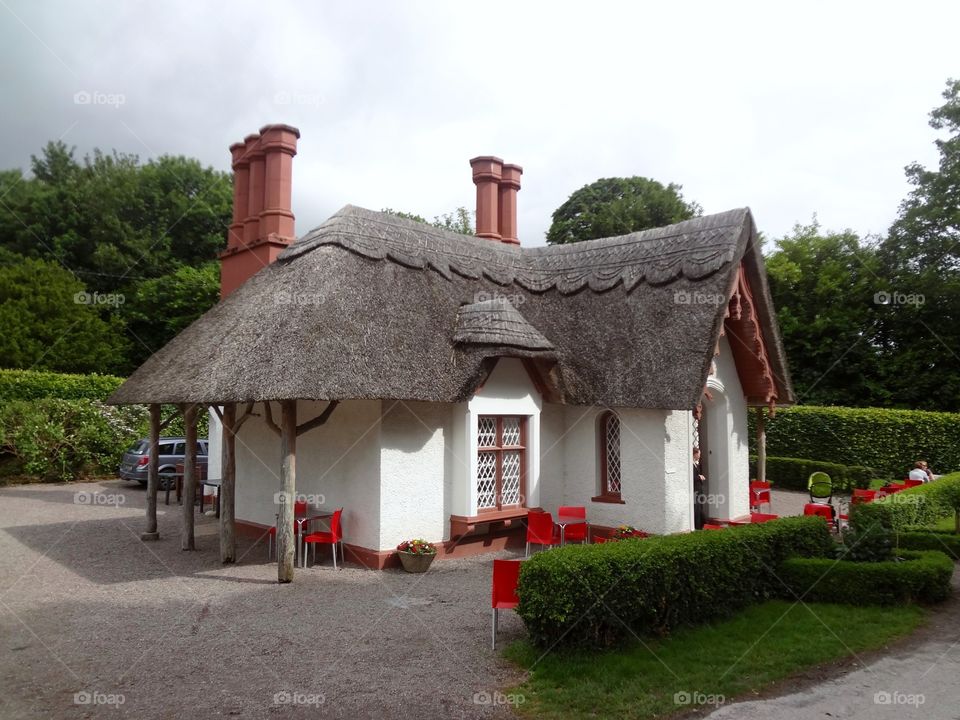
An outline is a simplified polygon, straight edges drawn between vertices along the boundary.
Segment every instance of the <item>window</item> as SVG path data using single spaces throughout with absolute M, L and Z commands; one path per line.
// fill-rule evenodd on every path
M 601 416 L 599 424 L 598 441 L 600 460 L 600 495 L 593 500 L 619 502 L 621 497 L 621 466 L 620 443 L 620 424 L 618 416 L 614 412 L 607 411 Z
M 185 442 L 179 442 L 175 444 L 172 454 L 178 456 L 185 456 Z
M 478 420 L 478 458 L 476 484 L 479 512 L 524 506 L 525 456 L 525 419 L 517 416 L 480 416 Z

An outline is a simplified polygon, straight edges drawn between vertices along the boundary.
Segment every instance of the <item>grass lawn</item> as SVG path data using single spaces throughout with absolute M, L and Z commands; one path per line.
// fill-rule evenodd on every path
M 548 718 L 652 718 L 692 708 L 682 693 L 709 703 L 709 696 L 722 696 L 729 700 L 758 691 L 770 683 L 812 666 L 846 657 L 856 652 L 880 648 L 893 639 L 908 634 L 923 621 L 924 611 L 917 607 L 860 607 L 820 604 L 796 605 L 783 601 L 772 601 L 751 607 L 732 618 L 709 625 L 681 629 L 667 639 L 649 639 L 605 652 L 552 652 L 541 658 L 541 652 L 524 640 L 507 647 L 506 656 L 531 673 L 526 683 L 510 691 L 524 695 L 524 701 L 517 708 L 521 715 Z

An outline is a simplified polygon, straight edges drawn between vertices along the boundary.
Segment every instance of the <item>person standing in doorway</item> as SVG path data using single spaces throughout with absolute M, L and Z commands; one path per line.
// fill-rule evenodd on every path
M 693 471 L 694 509 L 694 521 L 695 529 L 701 530 L 706 520 L 706 499 L 704 491 L 706 478 L 702 471 L 701 460 L 701 452 L 699 447 L 693 447 Z

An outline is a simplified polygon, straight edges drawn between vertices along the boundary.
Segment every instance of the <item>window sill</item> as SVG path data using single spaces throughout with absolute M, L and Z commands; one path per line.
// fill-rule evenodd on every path
M 625 504 L 624 500 L 617 496 L 605 495 L 601 495 L 590 498 L 592 502 L 616 504 Z

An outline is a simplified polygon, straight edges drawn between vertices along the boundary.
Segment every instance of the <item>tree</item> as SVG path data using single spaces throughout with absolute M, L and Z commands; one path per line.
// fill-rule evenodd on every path
M 888 385 L 896 404 L 909 407 L 960 411 L 960 80 L 949 80 L 943 95 L 946 102 L 931 112 L 930 126 L 948 135 L 935 141 L 940 157 L 937 169 L 927 169 L 916 163 L 907 166 L 906 175 L 913 189 L 901 205 L 899 213 L 880 249 L 881 275 L 888 279 L 887 293 L 904 301 L 890 304 L 882 318 L 878 335 Z
M 465 207 L 457 207 L 453 212 L 434 217 L 432 222 L 417 214 L 385 208 L 381 212 L 422 223 L 442 229 L 466 235 L 475 235 L 471 214 Z
M 14 256 L 6 252 L 0 264 L 0 346 L 0 367 L 27 368 L 72 372 L 116 372 L 124 363 L 127 345 L 123 335 L 123 324 L 116 311 L 124 301 L 123 296 L 93 294 L 86 291 L 83 283 L 56 263 L 34 259 L 11 260 Z
M 808 225 L 796 225 L 792 234 L 776 241 L 774 251 L 766 260 L 767 273 L 794 385 L 799 399 L 806 404 L 864 406 L 888 404 L 890 397 L 883 384 L 874 339 L 878 264 L 874 246 L 864 243 L 850 230 L 841 233 L 824 232 L 815 219 Z
M 700 215 L 702 210 L 697 203 L 685 201 L 681 193 L 681 186 L 673 183 L 666 186 L 652 179 L 634 176 L 629 178 L 603 178 L 576 191 L 553 213 L 551 226 L 547 233 L 547 243 L 560 244 L 626 234 L 645 229 L 664 226 Z

